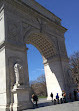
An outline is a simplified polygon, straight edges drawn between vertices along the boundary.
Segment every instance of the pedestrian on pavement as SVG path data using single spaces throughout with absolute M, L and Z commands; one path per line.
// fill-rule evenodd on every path
M 77 99 L 79 102 L 79 90 L 77 90 Z
M 73 94 L 69 93 L 69 97 L 70 103 L 72 100 L 72 95 Z
M 77 101 L 77 91 L 75 89 L 73 93 L 74 93 L 74 100 Z
M 60 99 L 60 104 L 64 103 L 63 102 L 63 99 L 61 97 Z
M 33 105 L 35 101 L 36 107 L 38 107 L 38 103 L 37 105 L 38 100 L 38 96 L 34 94 L 32 96 L 33 101 Z
M 53 101 L 53 95 L 52 91 L 50 95 L 52 99 L 52 103 Z
M 66 99 L 66 92 L 64 91 L 62 92 L 63 102 L 66 103 L 67 102 Z
M 57 92 L 56 98 L 58 105 L 59 103 L 59 96 Z

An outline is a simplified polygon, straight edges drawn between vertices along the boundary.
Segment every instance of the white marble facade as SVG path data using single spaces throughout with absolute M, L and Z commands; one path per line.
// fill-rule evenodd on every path
M 43 57 L 43 61 L 45 70 L 46 81 L 48 97 L 47 99 L 51 99 L 50 98 L 51 91 L 54 95 L 54 99 L 55 97 L 57 92 L 61 98 L 63 89 L 67 94 L 71 89 L 71 84 L 70 77 L 68 73 L 68 59 L 65 46 L 64 34 L 67 30 L 65 28 L 61 26 L 61 19 L 56 16 L 37 3 L 36 1 L 32 0 L 19 0 L 21 1 L 15 0 L 1 0 L 0 3 L 0 111 L 17 111 L 25 109 L 32 107 L 31 99 L 30 98 L 29 77 L 28 70 L 27 55 L 27 51 L 26 44 L 31 44 L 35 46 L 40 52 Z

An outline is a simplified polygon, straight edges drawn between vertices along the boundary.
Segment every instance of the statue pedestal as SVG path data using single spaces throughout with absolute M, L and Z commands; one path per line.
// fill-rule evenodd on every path
M 19 86 L 19 87 L 14 86 L 13 91 L 12 89 L 14 100 L 13 107 L 13 111 L 17 111 L 27 109 L 33 107 L 33 105 L 31 101 L 31 99 L 29 93 L 29 88 L 23 86 Z

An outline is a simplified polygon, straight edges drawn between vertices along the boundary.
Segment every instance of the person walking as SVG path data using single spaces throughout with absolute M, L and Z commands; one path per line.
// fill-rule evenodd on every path
M 77 101 L 77 91 L 75 89 L 73 93 L 74 93 L 74 100 Z
M 79 102 L 79 90 L 77 90 L 77 99 Z
M 66 99 L 66 94 L 64 90 L 62 94 L 63 100 L 63 102 L 66 103 L 67 102 Z
M 37 105 L 38 100 L 38 96 L 34 94 L 32 96 L 33 101 L 33 105 L 35 101 L 36 107 L 38 107 L 38 103 Z
M 72 100 L 72 95 L 70 91 L 69 96 L 70 103 Z
M 59 96 L 57 92 L 56 98 L 58 105 L 59 103 Z
M 52 103 L 53 101 L 53 95 L 52 91 L 50 95 L 52 99 Z

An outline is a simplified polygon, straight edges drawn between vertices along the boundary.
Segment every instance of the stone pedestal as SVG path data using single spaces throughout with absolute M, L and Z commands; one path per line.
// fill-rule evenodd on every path
M 13 97 L 14 101 L 13 106 L 13 111 L 17 111 L 22 110 L 29 108 L 32 108 L 33 106 L 31 100 L 30 102 L 30 98 L 29 95 L 30 97 L 29 92 L 29 88 L 23 86 L 19 86 L 19 87 L 14 86 L 13 91 L 12 89 L 13 95 L 14 99 Z

